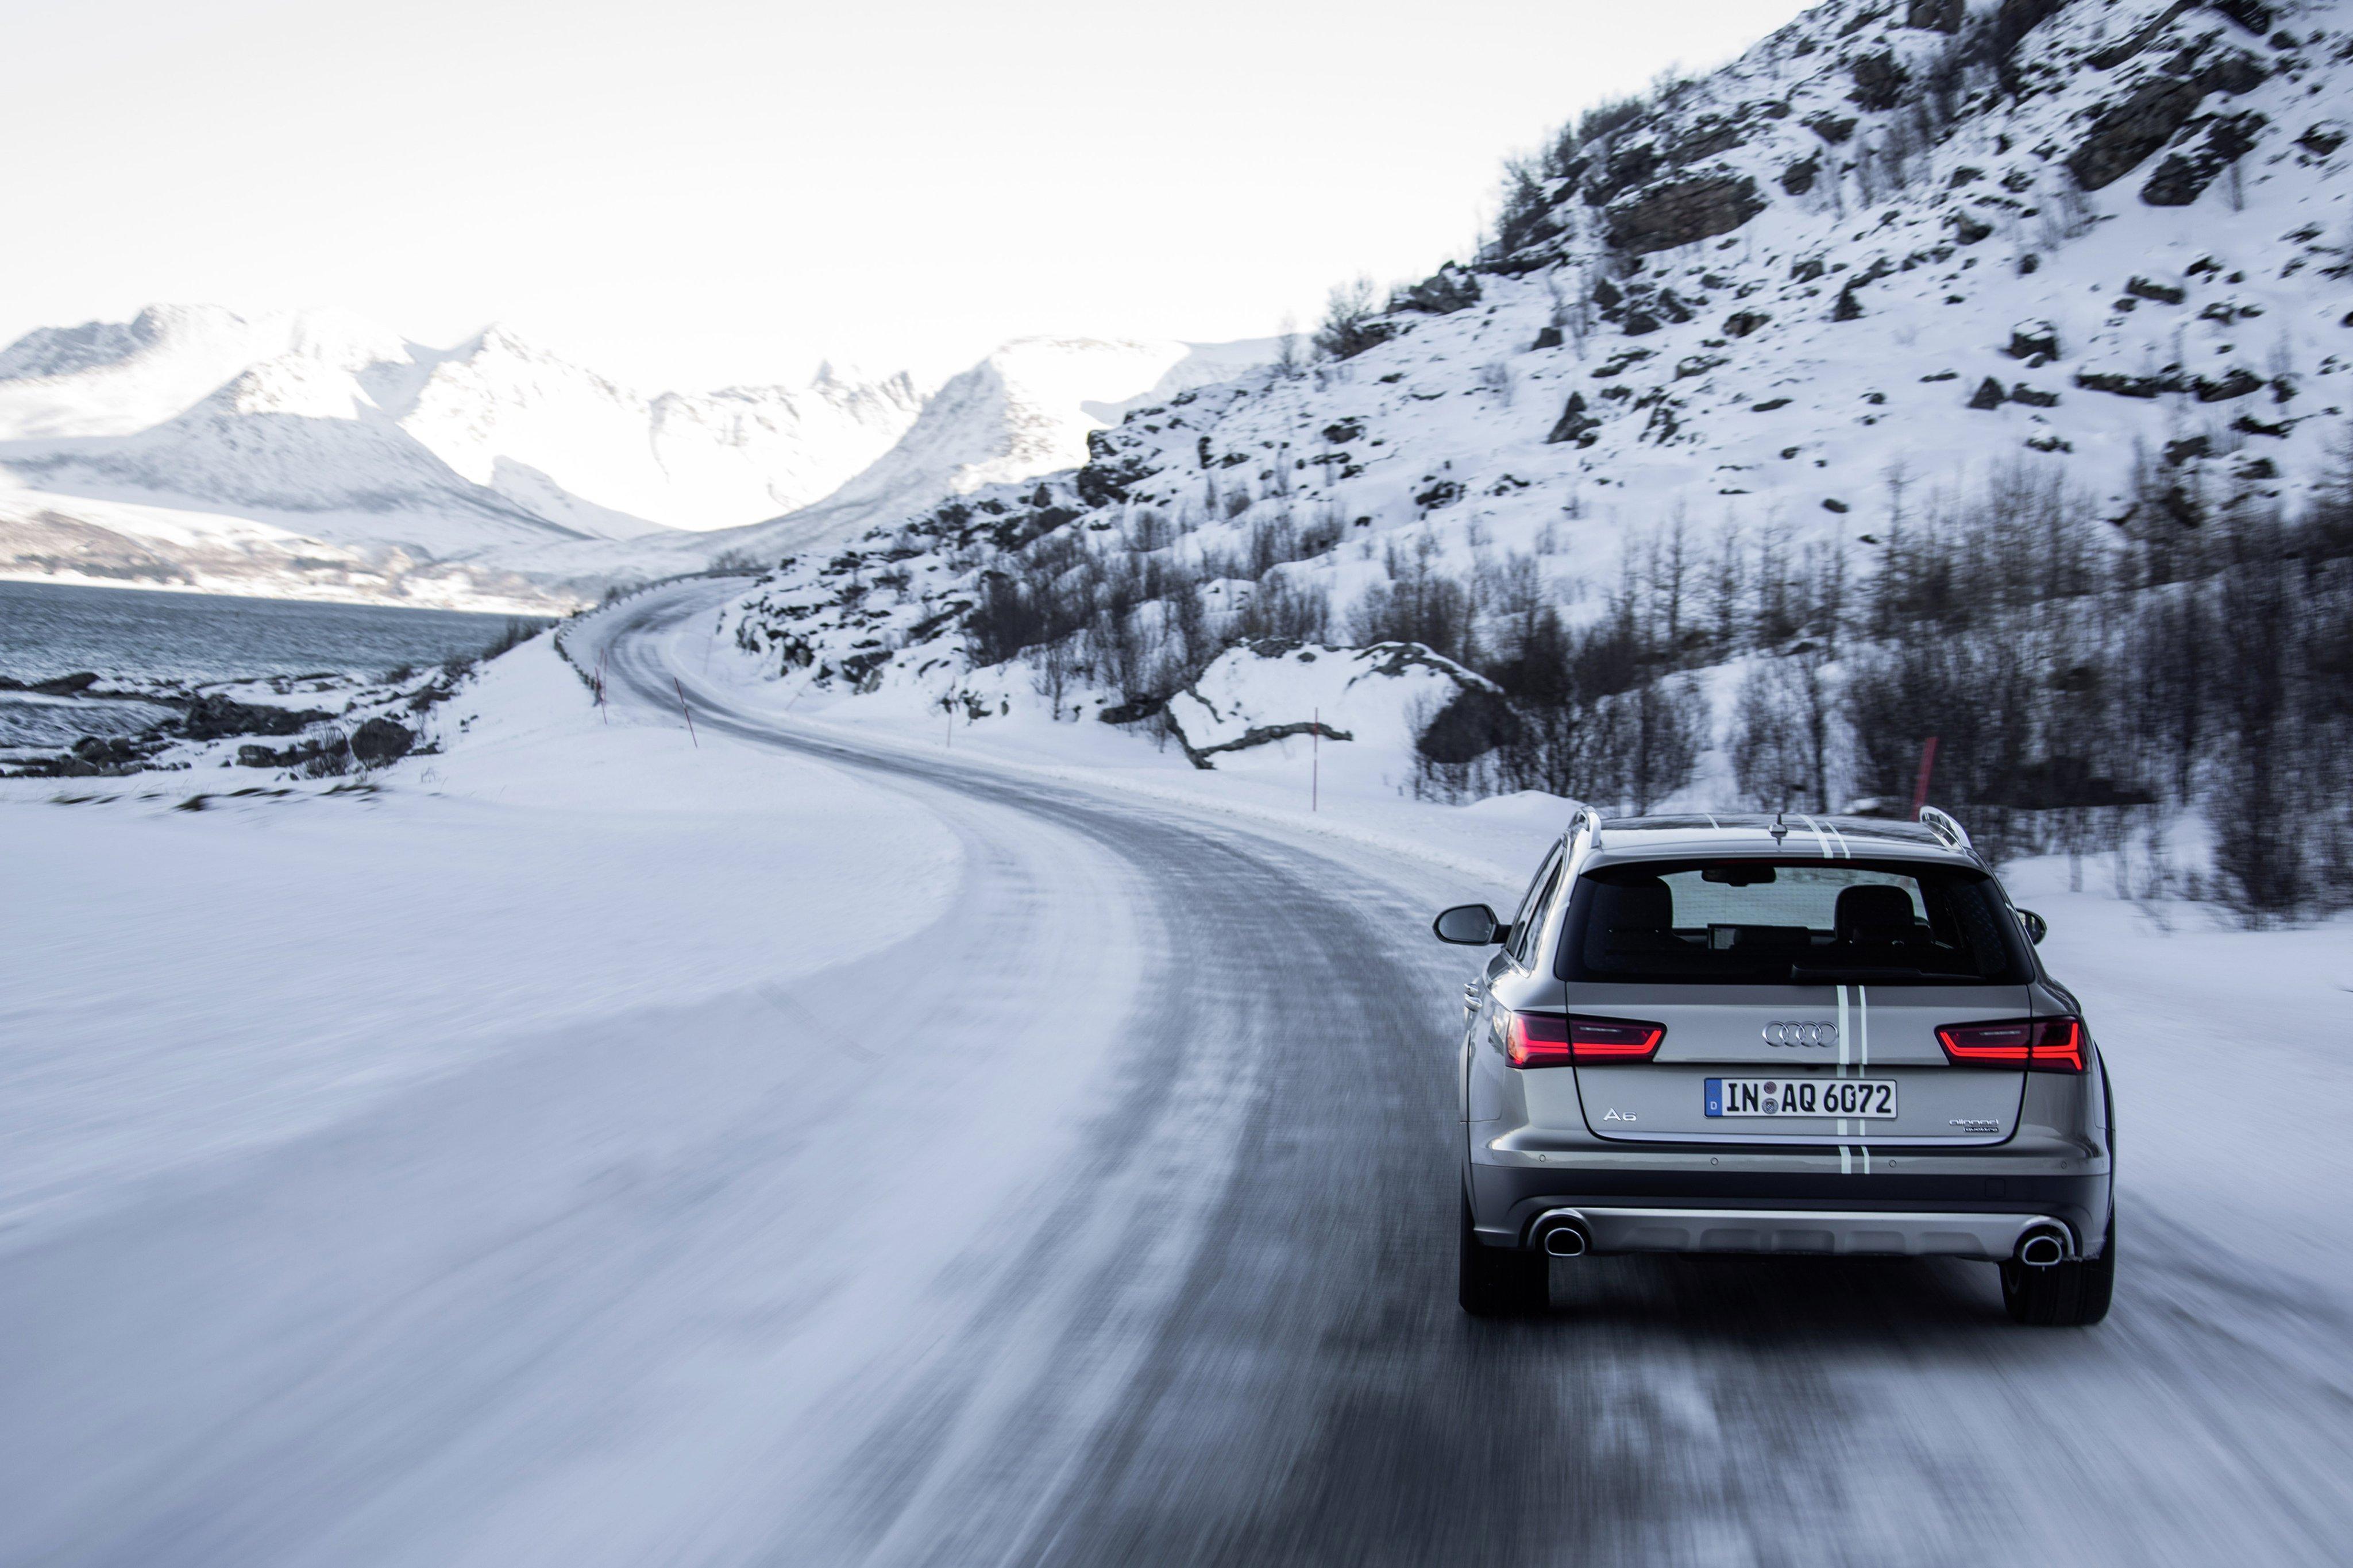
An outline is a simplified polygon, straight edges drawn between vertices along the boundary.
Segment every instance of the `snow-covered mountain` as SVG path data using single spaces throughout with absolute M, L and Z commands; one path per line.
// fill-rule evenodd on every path
M 737 387 L 707 394 L 641 394 L 493 327 L 452 349 L 432 349 L 335 311 L 244 317 L 216 308 L 154 306 L 130 322 L 37 330 L 0 354 L 0 569 L 269 592 L 383 595 L 438 575 L 448 596 L 471 579 L 532 603 L 593 597 L 609 584 L 702 568 L 719 555 L 823 540 L 982 486 L 1082 461 L 1085 437 L 1135 399 L 1221 377 L 1271 353 L 1271 347 L 1034 339 L 1008 345 L 927 400 L 904 373 L 873 380 L 824 367 L 806 388 Z
M 868 527 L 897 523 L 949 497 L 1072 468 L 1087 460 L 1089 434 L 1117 423 L 1128 410 L 1206 384 L 1219 383 L 1276 356 L 1278 342 L 1262 339 L 1217 344 L 1058 337 L 1015 340 L 944 384 L 895 446 L 825 500 L 736 536 L 737 548 L 767 556 L 854 536 Z
M 1407 609 L 1499 641 L 1504 606 L 1546 605 L 1588 620 L 1601 610 L 1629 543 L 1672 552 L 1679 594 L 1724 564 L 1733 614 L 1754 599 L 1755 574 L 1832 547 L 1865 575 L 1899 522 L 1928 527 L 1960 503 L 2052 496 L 2127 537 L 2197 528 L 2240 499 L 2296 506 L 2331 474 L 2353 393 L 2353 6 L 2343 0 L 1826 0 L 1717 72 L 1588 111 L 1514 175 L 1496 230 L 1478 255 L 1419 283 L 1336 304 L 1312 370 L 1255 373 L 1139 407 L 1093 440 L 1088 464 L 1049 483 L 988 489 L 776 576 L 745 604 L 739 639 L 782 673 L 873 693 L 905 685 L 918 700 L 1030 678 L 988 670 L 1015 649 L 1055 688 L 1092 682 L 1103 702 L 1166 698 L 1224 640 L 1324 617 L 1334 629 L 1398 636 Z
M 713 530 L 744 524 L 818 500 L 889 447 L 913 418 L 923 400 L 904 374 L 869 384 L 823 370 L 807 389 L 733 388 L 709 395 L 639 394 L 493 328 L 450 350 L 430 349 L 338 312 L 311 312 L 248 319 L 213 308 L 153 307 L 133 321 L 34 331 L 0 355 L 0 461 L 54 491 L 175 498 L 280 513 L 359 512 L 402 520 L 372 533 L 440 553 L 534 537 L 629 537 L 665 529 Z

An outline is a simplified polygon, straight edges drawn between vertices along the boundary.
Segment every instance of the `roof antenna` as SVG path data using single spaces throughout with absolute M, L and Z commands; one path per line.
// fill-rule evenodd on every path
M 1788 830 L 1782 818 L 1782 811 L 1777 807 L 1775 823 L 1767 830 L 1775 840 L 1778 847 L 1786 836 Z

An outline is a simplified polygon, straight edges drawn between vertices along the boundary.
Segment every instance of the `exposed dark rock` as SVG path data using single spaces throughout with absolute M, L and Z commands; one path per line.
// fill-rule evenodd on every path
M 2237 476 L 2243 480 L 2264 480 L 2277 478 L 2279 469 L 2270 458 L 2258 457 L 2244 462 L 2237 470 Z
M 1850 101 L 1869 111 L 1883 111 L 1897 106 L 1910 76 L 1895 60 L 1892 53 L 1883 52 L 1855 58 L 1849 68 L 1855 88 L 1849 95 Z
M 1957 243 L 1965 246 L 1976 244 L 1990 236 L 1994 231 L 1992 226 L 1982 222 L 1968 213 L 1957 212 L 1952 215 L 1955 237 Z
M 2176 18 L 2194 6 L 2196 0 L 2175 0 L 2172 5 L 2120 41 L 2086 57 L 2088 62 L 2094 69 L 2108 70 L 2138 54 Z
M 1214 763 L 1208 759 L 1218 754 L 1248 749 L 1295 736 L 1314 734 L 1334 742 L 1353 742 L 1353 733 L 1314 721 L 1252 727 L 1234 740 L 1198 748 L 1179 733 L 1177 737 L 1188 758 L 1196 767 L 1204 771 L 1214 771 Z
M 1360 421 L 1352 418 L 1338 421 L 1323 428 L 1322 435 L 1326 442 L 1335 447 L 1347 445 L 1360 439 L 1365 434 Z
M 2000 384 L 1993 377 L 1988 376 L 1980 384 L 1968 403 L 1968 407 L 1975 410 L 1989 410 L 2000 407 L 2006 400 L 2006 395 Z
M 1533 350 L 1556 349 L 1562 346 L 1564 340 L 1561 329 L 1556 326 L 1547 325 L 1540 330 L 1532 346 Z
M 280 750 L 250 744 L 238 747 L 237 761 L 238 766 L 286 768 L 305 767 L 321 773 L 338 774 L 343 772 L 351 752 L 344 738 L 339 734 Z
M 1678 324 L 1686 324 L 1694 319 L 1692 311 L 1672 288 L 1661 289 L 1656 298 L 1657 312 L 1670 321 Z
M 36 682 L 25 689 L 39 694 L 65 697 L 79 695 L 94 684 L 99 678 L 94 672 L 82 671 Z
M 1765 210 L 1766 203 L 1749 176 L 1725 174 L 1690 178 L 1658 187 L 1638 200 L 1609 209 L 1605 238 L 1613 250 L 1638 255 L 1664 250 L 1732 232 Z
M 1834 145 L 1843 143 L 1853 132 L 1858 121 L 1852 117 L 1842 117 L 1823 113 L 1810 117 L 1802 123 L 1825 142 Z
M 1822 500 L 1821 508 L 1835 514 L 1847 514 L 1851 510 L 1850 506 L 1841 500 L 1833 498 Z
M 1735 312 L 1726 318 L 1721 329 L 1728 338 L 1746 338 L 1768 322 L 1770 319 L 1768 314 L 1743 310 Z
M 1949 35 L 1957 34 L 1966 16 L 1966 0 L 1909 0 L 1905 24 L 1908 27 L 1940 32 Z
M 1581 393 L 1572 392 L 1562 415 L 1546 439 L 1547 443 L 1575 442 L 1578 447 L 1590 447 L 1598 439 L 1596 433 L 1603 421 L 1588 413 L 1587 404 Z
M 1450 314 L 1475 305 L 1482 296 L 1476 276 L 1450 263 L 1424 280 L 1392 292 L 1389 308 L 1435 315 Z
M 1791 400 L 1786 396 L 1758 402 L 1750 405 L 1752 413 L 1769 413 L 1787 406 L 1790 404 Z
M 2038 355 L 2052 359 L 2059 358 L 2059 342 L 2055 327 L 2048 321 L 2031 320 L 2015 324 L 2006 353 L 2014 359 L 2030 359 Z
M 1430 484 L 1429 488 L 1415 496 L 1416 504 L 1425 510 L 1436 510 L 1454 504 L 1463 494 L 1463 488 L 1459 482 L 1450 479 L 1438 479 Z
M 2260 37 L 2270 32 L 2274 18 L 2274 7 L 2261 0 L 2209 0 L 2210 7 L 2234 21 L 2253 34 Z
M 1803 195 L 1811 190 L 1817 182 L 1820 170 L 1820 158 L 1817 156 L 1789 164 L 1783 172 L 1779 183 L 1786 193 L 1794 195 Z
M 2021 383 L 2014 385 L 2008 395 L 2010 401 L 2026 405 L 2039 407 L 2050 407 L 2057 405 L 2061 400 L 2059 394 L 2034 388 Z
M 1632 366 L 1654 356 L 1654 351 L 1642 348 L 1628 348 L 1620 351 L 1590 374 L 1597 379 L 1605 379 L 1618 375 Z
M 2322 121 L 2306 129 L 2298 139 L 2298 143 L 2316 155 L 2326 156 L 2333 154 L 2348 138 L 2346 129 L 2341 123 L 2332 121 Z
M 2079 388 L 2136 398 L 2153 398 L 2166 392 L 2181 390 L 2183 384 L 2177 374 L 2133 375 L 2106 372 L 2078 372 L 2073 380 Z
M 2268 423 L 2255 419 L 2250 415 L 2242 412 L 2232 423 L 2231 428 L 2243 434 L 2285 438 L 2292 427 L 2292 422 Z
M 1129 488 L 1154 471 L 1142 456 L 1120 452 L 1110 432 L 1094 430 L 1087 433 L 1089 462 L 1077 472 L 1074 484 L 1078 496 L 1088 507 L 1098 507 L 1126 499 Z
M 1622 324 L 1622 330 L 1629 336 L 1646 335 L 1660 330 L 1662 324 L 1658 318 L 1640 309 L 1627 310 Z
M 2242 367 L 2235 367 L 2218 379 L 2200 375 L 2191 385 L 2198 401 L 2211 403 L 2229 400 L 2246 395 L 2261 389 L 2265 384 L 2263 378 Z
M 332 716 L 324 710 L 287 709 L 241 703 L 221 695 L 207 693 L 195 699 L 182 722 L 182 732 L 190 740 L 209 740 L 241 734 L 280 736 L 296 734 L 311 724 L 328 720 Z
M 1791 276 L 1792 281 L 1806 282 L 1817 280 L 1824 275 L 1827 264 L 1821 258 L 1804 258 L 1792 263 Z
M 2199 79 L 2204 86 L 2234 96 L 2253 90 L 2269 79 L 2269 71 L 2260 60 L 2242 50 L 2231 49 L 2221 53 L 2200 71 Z
M 1735 149 L 1744 144 L 1746 138 L 1737 122 L 1714 115 L 1705 115 L 1701 118 L 1691 130 L 1673 142 L 1668 154 L 1668 162 L 1674 166 L 1681 166 Z
M 2212 154 L 2225 163 L 2234 162 L 2254 149 L 2268 121 L 2263 115 L 2251 110 L 2218 118 L 2208 130 L 2207 144 Z
M 1613 146 L 1607 165 L 1583 186 L 1583 197 L 1589 205 L 1603 206 L 1624 192 L 1651 180 L 1660 172 L 1656 148 L 1647 141 Z
M 1846 321 L 1861 318 L 1864 312 L 1856 293 L 1856 280 L 1850 280 L 1841 291 L 1831 312 L 1833 321 Z
M 2120 104 L 2111 107 L 2097 119 L 2083 143 L 2067 158 L 2067 164 L 2084 190 L 2099 190 L 2124 175 L 2164 145 L 2193 114 L 2206 91 L 2201 85 L 2172 77 L 2158 77 L 2143 84 Z
M 1489 688 L 1467 685 L 1434 717 L 1417 740 L 1417 750 L 1430 762 L 1445 764 L 1466 763 L 1518 736 L 1521 723 L 1504 698 Z
M 2158 282 L 2141 276 L 2135 276 L 2126 284 L 2125 293 L 2140 299 L 2168 304 L 2180 304 L 2186 297 L 2185 290 L 2181 288 Z
M 75 741 L 72 754 L 81 762 L 115 773 L 136 772 L 140 764 L 168 742 L 152 733 L 148 736 L 136 738 L 86 736 Z
M 1123 703 L 1102 710 L 1096 716 L 1101 721 L 1113 724 L 1124 724 L 1143 721 L 1161 712 L 1166 708 L 1166 699 L 1148 696 L 1132 697 Z
M 2209 437 L 2201 434 L 2168 442 L 2163 448 L 2163 458 L 2168 466 L 2179 467 L 2188 461 L 2208 458 L 2211 454 L 2211 441 Z
M 1610 279 L 1604 278 L 1595 281 L 1591 293 L 1597 305 L 1603 312 L 1615 311 L 1624 303 L 1624 292 Z
M 2209 127 L 2204 142 L 2194 150 L 2168 154 L 2140 190 L 2141 199 L 2149 205 L 2178 206 L 2192 204 L 2216 176 L 2253 148 L 2266 120 L 2260 114 L 2249 112 L 2217 118 Z
M 1994 20 L 1990 41 L 1997 57 L 2006 64 L 2025 35 L 2058 11 L 2066 0 L 2003 0 Z
M 349 743 L 352 754 L 362 765 L 373 767 L 385 765 L 396 761 L 409 752 L 415 743 L 416 734 L 406 727 L 380 716 L 368 719 L 352 733 Z

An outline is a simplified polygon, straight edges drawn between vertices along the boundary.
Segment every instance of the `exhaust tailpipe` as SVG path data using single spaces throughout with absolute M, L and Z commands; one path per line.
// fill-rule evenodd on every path
M 1541 1239 L 1542 1249 L 1551 1257 L 1572 1258 L 1584 1255 L 1588 1250 L 1588 1239 L 1584 1231 L 1572 1222 L 1563 1221 L 1556 1224 L 1543 1233 Z
M 2063 1262 L 2067 1255 L 2066 1239 L 2054 1226 L 2043 1226 L 2030 1229 L 2021 1238 L 2018 1246 L 2017 1258 L 2020 1262 L 2031 1267 L 2047 1268 Z

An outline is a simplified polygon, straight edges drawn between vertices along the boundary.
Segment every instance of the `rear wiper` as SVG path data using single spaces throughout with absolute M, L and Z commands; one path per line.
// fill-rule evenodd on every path
M 1892 983 L 1961 978 L 1949 975 L 1932 975 L 1915 967 L 1811 967 L 1804 965 L 1791 965 L 1788 981 L 1793 984 Z

